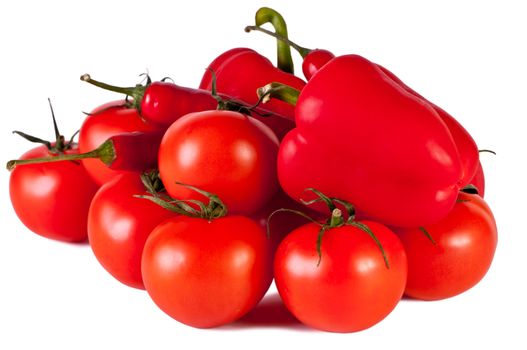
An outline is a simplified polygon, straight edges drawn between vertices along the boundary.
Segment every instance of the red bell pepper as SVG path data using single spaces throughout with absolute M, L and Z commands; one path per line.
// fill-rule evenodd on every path
M 358 55 L 346 55 L 333 59 L 309 81 L 302 91 L 297 93 L 295 117 L 297 127 L 286 135 L 280 146 L 278 158 L 278 174 L 282 188 L 297 201 L 302 197 L 306 188 L 313 187 L 331 196 L 349 201 L 358 209 L 358 215 L 393 226 L 412 227 L 421 226 L 438 221 L 452 209 L 462 182 L 463 173 L 459 153 L 449 130 L 432 106 L 409 92 L 393 80 L 377 65 Z M 259 92 L 264 95 L 283 98 L 294 104 L 295 90 L 271 83 Z
M 479 158 L 477 145 L 471 136 L 461 124 L 453 117 L 441 108 L 426 99 L 405 84 L 394 74 L 382 66 L 378 65 L 381 70 L 391 79 L 410 93 L 416 96 L 431 105 L 447 126 L 451 133 L 459 152 L 463 169 L 462 186 L 467 185 L 474 176 L 476 172 Z M 279 45 L 286 44 L 293 48 L 302 56 L 303 60 L 302 66 L 304 75 L 308 81 L 312 76 L 326 64 L 336 57 L 329 50 L 319 49 L 309 49 L 298 45 L 288 39 L 286 31 L 279 31 L 279 28 L 275 27 L 275 33 L 269 31 L 260 27 L 258 20 L 255 26 L 247 26 L 245 30 L 249 32 L 253 30 L 263 32 L 276 38 Z M 276 11 L 272 12 L 265 8 L 263 8 L 257 11 L 257 18 L 259 12 L 263 10 L 270 17 L 269 21 L 273 22 L 277 20 L 272 16 L 280 16 Z M 287 59 L 288 54 L 286 49 L 278 50 L 278 61 Z M 279 57 L 284 55 L 284 58 Z

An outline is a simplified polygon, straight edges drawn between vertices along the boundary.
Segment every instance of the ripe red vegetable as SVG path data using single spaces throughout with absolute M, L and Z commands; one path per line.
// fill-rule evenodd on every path
M 254 118 L 236 112 L 215 110 L 188 114 L 174 122 L 164 135 L 159 151 L 159 173 L 168 193 L 171 197 L 181 199 L 203 199 L 202 195 L 176 183 L 179 182 L 197 187 L 220 196 L 232 214 L 251 214 L 263 207 L 274 195 L 278 189 L 278 183 L 276 175 L 276 160 L 278 148 L 278 140 L 269 128 Z
M 339 209 L 333 206 L 331 220 L 324 224 L 309 223 L 291 232 L 280 244 L 275 256 L 274 267 L 275 282 L 281 297 L 289 311 L 304 324 L 322 330 L 334 332 L 354 332 L 369 328 L 386 317 L 398 303 L 403 293 L 406 281 L 407 263 L 403 246 L 395 234 L 385 226 L 372 221 L 354 221 L 353 217 L 345 222 Z
M 97 259 L 106 270 L 122 283 L 135 288 L 144 289 L 141 273 L 141 257 L 145 242 L 153 229 L 163 221 L 174 216 L 174 213 L 142 198 L 137 198 L 136 195 L 151 195 L 161 190 L 159 186 L 160 182 L 155 180 L 155 173 L 144 174 L 134 173 L 125 173 L 105 184 L 98 190 L 91 203 L 88 218 L 88 234 L 90 245 Z
M 16 165 L 14 162 L 10 162 L 7 167 L 12 170 L 10 176 L 9 188 L 12 205 L 17 215 L 24 225 L 34 232 L 47 238 L 63 241 L 72 242 L 84 241 L 87 236 L 86 225 L 89 205 L 97 189 L 96 185 L 79 162 L 64 162 Z M 64 137 L 59 133 L 52 110 L 53 119 L 55 128 L 56 142 L 52 143 L 18 132 L 18 133 L 31 141 L 45 144 L 34 148 L 22 155 L 21 159 L 26 160 L 44 157 L 52 158 L 65 154 L 78 154 L 77 145 L 72 141 L 64 141 Z
M 255 51 L 247 48 L 236 48 L 228 51 L 217 57 L 209 66 L 209 68 L 205 73 L 200 84 L 200 89 L 212 90 L 213 81 L 213 77 L 210 71 L 214 72 L 216 76 L 216 85 L 218 93 L 227 95 L 233 98 L 252 104 L 256 104 L 259 99 L 255 92 L 260 87 L 271 82 L 280 82 L 291 86 L 297 89 L 302 89 L 306 82 L 291 74 L 284 72 L 277 68 L 266 58 Z M 289 119 L 293 121 L 294 115 L 294 107 L 278 100 L 274 100 L 267 104 L 264 108 L 273 113 Z
M 278 159 L 278 176 L 283 189 L 295 199 L 301 198 L 306 187 L 313 186 L 333 197 L 342 198 L 358 206 L 360 215 L 394 226 L 411 227 L 422 226 L 439 220 L 449 212 L 453 206 L 462 182 L 462 171 L 458 152 L 448 129 L 432 108 L 391 80 L 377 65 L 357 55 L 348 55 L 335 58 L 313 77 L 299 95 L 296 105 L 296 118 L 297 128 L 287 134 L 281 144 Z M 260 92 L 264 94 L 276 92 L 282 98 L 292 90 L 271 84 Z
M 280 189 L 277 194 L 260 210 L 249 217 L 259 224 L 265 231 L 269 230 L 269 237 L 274 252 L 282 240 L 291 232 L 295 229 L 307 223 L 306 218 L 286 212 L 276 212 L 282 209 L 291 209 L 303 212 L 312 218 L 322 220 L 325 216 L 316 211 L 306 207 L 306 206 L 294 200 Z
M 115 135 L 132 132 L 141 132 L 154 135 L 161 131 L 156 127 L 145 123 L 135 109 L 129 108 L 125 105 L 125 101 L 116 101 L 101 106 L 97 108 L 89 115 L 85 119 L 80 129 L 79 138 L 79 152 L 86 153 L 96 149 L 107 140 Z M 98 159 L 84 159 L 82 163 L 92 178 L 100 185 L 105 183 L 122 173 L 122 171 L 113 170 Z M 150 148 L 144 151 L 150 152 Z
M 92 79 L 90 75 L 84 74 L 80 79 L 94 85 L 112 91 L 125 94 L 132 97 L 132 101 L 128 103 L 129 107 L 138 110 L 144 122 L 165 130 L 176 120 L 189 113 L 220 109 L 238 111 L 242 111 L 261 121 L 272 129 L 280 139 L 290 130 L 294 127 L 294 122 L 276 114 L 260 106 L 254 107 L 252 102 L 237 100 L 224 94 L 216 96 L 210 91 L 202 89 L 194 89 L 177 85 L 171 82 L 164 81 L 154 82 L 148 81 L 146 85 L 139 84 L 134 87 L 119 87 L 111 85 Z M 252 97 L 257 96 L 254 89 Z
M 433 242 L 419 229 L 397 229 L 397 233 L 404 245 L 408 259 L 408 279 L 405 294 L 414 298 L 426 300 L 437 300 L 451 297 L 459 294 L 473 287 L 482 279 L 490 267 L 497 244 L 497 230 L 495 220 L 489 207 L 479 195 L 460 192 L 457 203 L 447 217 L 436 223 L 425 227 Z
M 94 150 L 86 153 L 63 154 L 50 157 L 35 158 L 22 160 L 13 160 L 8 163 L 8 167 L 12 167 L 23 164 L 27 164 L 46 163 L 62 161 L 73 161 L 89 159 L 98 159 L 110 169 L 120 171 L 142 171 L 155 168 L 157 164 L 157 154 L 161 140 L 162 134 L 158 132 L 130 132 L 111 136 L 98 147 Z
M 477 191 L 481 198 L 484 198 L 485 192 L 485 178 L 481 162 L 478 162 L 478 167 L 474 176 L 470 182 L 469 183 L 474 186 L 477 190 Z
M 155 228 L 147 240 L 142 257 L 142 273 L 146 289 L 153 300 L 165 313 L 181 322 L 194 327 L 207 328 L 219 326 L 235 321 L 251 310 L 262 299 L 272 280 L 272 266 L 270 244 L 261 227 L 255 222 L 244 216 L 225 216 L 225 207 L 218 197 L 208 194 L 210 201 L 209 205 L 190 217 L 183 215 L 167 220 Z
M 441 108 L 429 101 L 405 84 L 396 76 L 392 72 L 379 65 L 377 66 L 391 79 L 407 91 L 431 106 L 447 126 L 455 142 L 461 161 L 463 174 L 461 180 L 461 187 L 466 186 L 473 177 L 476 171 L 479 158 L 477 145 L 470 135 L 458 121 Z M 287 36 L 287 31 L 284 32 L 275 27 L 276 31 L 275 34 L 261 27 L 257 20 L 256 26 L 247 26 L 245 30 L 249 32 L 253 30 L 260 31 L 277 38 L 278 45 L 288 45 L 288 49 L 282 46 L 282 50 L 278 50 L 278 61 L 283 60 L 282 56 L 286 57 L 290 57 L 290 47 L 293 47 L 303 57 L 303 71 L 307 80 L 311 80 L 312 76 L 335 57 L 330 51 L 322 49 L 317 49 L 313 50 L 302 47 L 289 40 Z M 276 11 L 264 8 L 257 11 L 257 16 L 260 11 L 264 11 L 272 21 L 282 17 Z
M 146 85 L 137 85 L 133 87 L 119 87 L 111 85 L 92 79 L 88 73 L 81 76 L 81 80 L 104 89 L 124 94 L 133 98 L 131 102 L 133 108 L 138 110 L 142 118 L 148 123 L 156 125 L 163 129 L 165 129 L 182 116 L 188 113 L 216 109 L 218 102 L 211 95 L 209 91 L 189 88 L 177 85 L 175 83 L 164 81 L 152 82 L 148 81 Z

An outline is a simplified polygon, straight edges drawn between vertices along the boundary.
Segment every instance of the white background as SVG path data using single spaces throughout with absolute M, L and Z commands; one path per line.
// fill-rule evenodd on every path
M 305 46 L 327 48 L 338 54 L 357 53 L 384 65 L 415 89 L 457 117 L 473 135 L 480 147 L 494 149 L 498 155 L 481 155 L 487 177 L 487 200 L 498 220 L 499 244 L 492 268 L 481 283 L 461 296 L 439 302 L 402 301 L 384 321 L 366 331 L 353 334 L 333 334 L 310 330 L 282 316 L 266 324 L 259 315 L 234 325 L 212 330 L 199 330 L 183 326 L 162 313 L 143 291 L 127 288 L 114 280 L 99 266 L 88 246 L 57 243 L 32 234 L 18 221 L 8 198 L 8 171 L 0 174 L 0 208 L 2 227 L 0 234 L 0 349 L 125 349 L 252 348 L 346 348 L 350 349 L 387 348 L 425 349 L 494 348 L 525 348 L 526 280 L 527 242 L 525 224 L 525 177 L 527 173 L 526 100 L 527 61 L 526 46 L 527 20 L 522 1 L 439 1 L 435 2 L 385 1 L 338 2 L 220 1 L 107 1 L 74 2 L 44 1 L 5 1 L 1 3 L 0 40 L 1 163 L 18 156 L 32 146 L 9 132 L 19 129 L 48 139 L 53 136 L 47 97 L 52 99 L 62 132 L 68 136 L 80 127 L 84 112 L 118 96 L 78 81 L 82 73 L 90 72 L 94 78 L 122 85 L 134 85 L 139 74 L 148 70 L 154 80 L 169 76 L 182 85 L 197 87 L 204 69 L 217 54 L 234 47 L 252 47 L 274 60 L 274 41 L 259 33 L 245 34 L 244 25 L 253 24 L 254 13 L 262 4 L 278 9 L 288 22 L 290 37 Z M 276 297 L 271 297 L 261 311 L 280 310 Z

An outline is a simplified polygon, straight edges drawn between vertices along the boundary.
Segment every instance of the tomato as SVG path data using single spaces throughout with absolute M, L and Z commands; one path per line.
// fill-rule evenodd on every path
M 211 220 L 178 216 L 162 223 L 155 229 L 147 240 L 142 257 L 142 272 L 146 289 L 153 300 L 166 314 L 181 322 L 194 327 L 205 328 L 219 326 L 238 319 L 251 310 L 260 300 L 268 289 L 272 279 L 272 263 L 270 257 L 270 245 L 261 226 L 248 218 L 240 216 L 229 216 Z
M 369 221 L 362 221 L 377 237 L 385 252 L 389 267 L 387 268 L 382 252 L 377 244 L 366 232 L 355 226 L 347 225 L 328 229 L 322 236 L 320 262 L 316 249 L 320 226 L 312 222 L 293 231 L 282 241 L 275 255 L 274 268 L 275 282 L 280 295 L 289 311 L 303 323 L 314 328 L 334 332 L 352 332 L 365 329 L 379 322 L 391 312 L 399 301 L 403 293 L 406 281 L 407 267 L 406 257 L 402 244 L 394 233 L 384 225 Z
M 71 242 L 83 241 L 88 237 L 86 228 L 89 205 L 97 189 L 96 185 L 80 163 L 68 161 L 58 162 L 20 165 L 15 167 L 11 172 L 9 185 L 11 202 L 17 215 L 24 225 L 37 234 L 52 239 Z M 46 146 L 40 146 L 32 149 L 23 155 L 20 159 L 28 159 L 54 156 Z M 76 154 L 79 150 L 73 144 L 70 149 L 64 150 L 64 154 Z
M 288 234 L 295 229 L 307 223 L 309 221 L 304 217 L 300 216 L 290 212 L 279 212 L 272 214 L 279 209 L 288 209 L 301 212 L 316 220 L 323 218 L 323 215 L 294 200 L 288 196 L 280 189 L 277 194 L 260 210 L 250 216 L 254 220 L 266 231 L 269 229 L 269 237 L 274 252 L 280 243 L 284 238 Z
M 141 273 L 141 255 L 147 238 L 153 229 L 161 222 L 175 215 L 174 213 L 159 206 L 145 199 L 133 197 L 136 195 L 149 195 L 141 180 L 141 175 L 137 173 L 126 173 L 115 178 L 101 187 L 96 194 L 91 204 L 88 217 L 88 236 L 91 247 L 96 257 L 103 267 L 120 282 L 132 287 L 144 289 Z
M 408 279 L 405 294 L 416 299 L 429 300 L 437 300 L 451 297 L 459 294 L 469 289 L 478 283 L 484 276 L 491 265 L 497 244 L 497 228 L 492 212 L 483 199 L 479 195 L 460 192 L 457 203 L 447 217 L 435 224 L 424 227 L 435 242 L 435 245 L 423 233 L 420 229 L 398 229 L 397 232 L 405 247 L 408 259 Z
M 154 132 L 158 131 L 155 127 L 144 122 L 136 109 L 124 106 L 124 101 L 115 101 L 96 108 L 85 120 L 80 128 L 79 139 L 79 148 L 81 153 L 92 151 L 98 147 L 109 138 L 117 134 L 136 131 L 149 132 Z M 123 172 L 117 171 L 110 169 L 98 159 L 86 159 L 81 162 L 95 182 L 101 185 Z
M 174 198 L 203 200 L 204 196 L 176 183 L 178 182 L 194 186 L 216 194 L 223 200 L 231 214 L 250 214 L 262 208 L 278 190 L 278 183 L 276 171 L 276 161 L 278 149 L 278 141 L 275 135 L 266 125 L 255 119 L 236 112 L 215 110 L 188 114 L 172 124 L 166 132 L 161 142 L 158 159 L 160 175 L 169 195 Z

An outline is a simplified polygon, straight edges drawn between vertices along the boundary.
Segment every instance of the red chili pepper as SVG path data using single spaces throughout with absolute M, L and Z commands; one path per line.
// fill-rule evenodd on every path
M 85 159 L 99 159 L 109 168 L 113 170 L 126 171 L 143 171 L 157 167 L 157 158 L 159 147 L 163 134 L 160 132 L 130 132 L 115 135 L 109 138 L 93 151 L 78 154 L 61 154 L 48 157 L 14 160 L 9 161 L 6 166 L 9 171 L 18 166 L 26 164 L 47 163 L 61 161 L 75 161 Z
M 461 186 L 463 176 L 459 154 L 450 132 L 435 110 L 391 79 L 375 64 L 356 54 L 336 57 L 314 76 L 301 92 L 296 91 L 296 129 L 288 133 L 281 143 L 278 158 L 278 175 L 282 187 L 289 195 L 298 200 L 302 197 L 305 188 L 314 187 L 333 197 L 344 199 L 354 204 L 361 215 L 392 226 L 415 227 L 438 221 L 452 209 Z M 295 90 L 276 83 L 261 89 L 261 94 L 287 99 L 294 103 Z
M 216 109 L 217 102 L 208 91 L 189 88 L 177 85 L 173 83 L 164 81 L 154 82 L 148 81 L 146 85 L 139 84 L 133 87 L 119 87 L 111 85 L 92 79 L 88 73 L 81 76 L 81 80 L 104 89 L 124 94 L 128 96 L 132 97 L 132 106 L 140 111 L 140 115 L 146 122 L 154 124 L 164 128 L 169 126 L 180 117 L 188 113 L 207 110 Z
M 462 187 L 468 184 L 474 176 L 476 172 L 479 159 L 477 145 L 471 136 L 461 124 L 453 117 L 441 108 L 429 101 L 405 84 L 394 74 L 382 66 L 377 66 L 391 79 L 407 91 L 429 104 L 439 115 L 450 131 L 458 149 L 461 160 L 463 166 Z M 259 31 L 277 38 L 278 43 L 282 44 L 286 44 L 293 48 L 302 56 L 303 60 L 302 66 L 304 75 L 309 82 L 312 76 L 336 56 L 329 51 L 324 49 L 309 49 L 298 45 L 288 39 L 287 32 L 280 32 L 275 26 L 275 33 L 269 31 L 261 27 L 257 20 L 256 26 L 247 26 L 245 29 L 247 33 L 253 30 Z M 283 55 L 287 57 L 286 50 L 278 50 L 278 56 Z M 271 13 L 265 7 L 257 11 L 257 15 L 262 10 L 267 13 Z
M 154 82 L 148 80 L 146 85 L 139 84 L 134 87 L 118 87 L 94 80 L 89 74 L 83 74 L 80 79 L 91 84 L 107 90 L 125 94 L 132 97 L 131 106 L 137 109 L 144 121 L 162 129 L 166 129 L 176 120 L 189 113 L 218 109 L 218 99 L 207 90 L 190 88 L 177 85 L 173 83 L 164 81 Z M 276 114 L 269 109 L 257 107 L 250 110 L 250 114 L 270 127 L 280 139 L 290 130 L 294 127 L 294 122 Z M 238 101 L 222 93 L 219 97 L 226 103 L 225 108 L 235 110 L 251 108 L 252 102 Z M 257 103 L 256 85 L 253 90 L 254 99 Z

